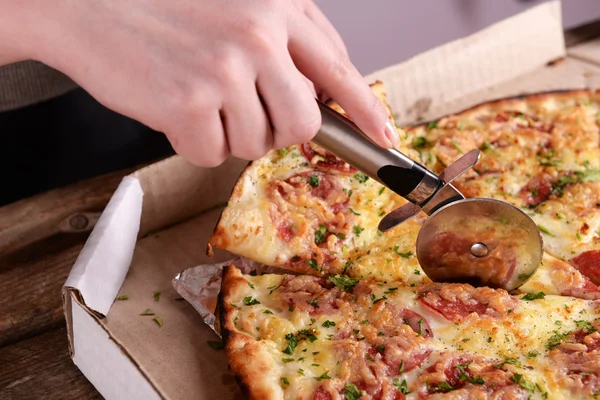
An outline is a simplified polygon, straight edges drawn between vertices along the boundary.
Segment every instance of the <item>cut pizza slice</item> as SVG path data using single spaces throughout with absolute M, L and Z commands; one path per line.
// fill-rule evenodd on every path
M 499 398 L 534 399 L 590 396 L 600 390 L 600 332 L 600 309 L 595 301 L 548 295 L 511 295 L 505 291 L 459 284 L 425 284 L 415 288 L 397 283 L 360 280 L 340 275 L 325 277 L 265 274 L 257 276 L 244 275 L 234 266 L 225 267 L 219 299 L 222 331 L 230 364 L 248 399 L 380 399 L 435 398 L 444 393 L 450 398 Z M 579 364 L 575 351 L 583 354 L 585 365 Z
M 267 265 L 283 267 L 298 273 L 320 275 L 341 273 L 348 265 L 348 261 L 355 258 L 371 245 L 382 233 L 377 229 L 380 218 L 394 209 L 406 203 L 404 199 L 336 157 L 311 143 L 299 145 L 271 152 L 259 160 L 251 163 L 241 175 L 225 208 L 209 242 L 209 254 L 213 246 Z M 388 111 L 383 85 L 378 82 L 371 86 Z M 343 112 L 338 106 L 330 102 L 331 107 Z

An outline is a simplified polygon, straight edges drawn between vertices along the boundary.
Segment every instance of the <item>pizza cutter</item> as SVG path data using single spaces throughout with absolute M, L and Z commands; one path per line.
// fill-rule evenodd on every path
M 383 149 L 365 136 L 354 123 L 318 100 L 322 116 L 322 127 L 312 141 L 407 200 L 406 204 L 386 215 L 379 223 L 379 230 L 384 232 L 392 229 L 422 212 L 428 216 L 420 229 L 416 243 L 416 255 L 425 274 L 434 282 L 459 283 L 513 290 L 525 283 L 534 273 L 541 263 L 543 248 L 542 236 L 535 222 L 520 209 L 502 201 L 486 198 L 466 198 L 452 185 L 452 181 L 474 166 L 480 158 L 479 150 L 473 148 L 437 175 L 395 149 Z

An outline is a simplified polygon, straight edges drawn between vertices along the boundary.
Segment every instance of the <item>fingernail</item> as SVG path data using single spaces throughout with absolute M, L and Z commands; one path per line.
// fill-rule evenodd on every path
M 395 126 L 392 121 L 388 119 L 385 126 L 385 134 L 388 139 L 394 147 L 398 147 L 400 144 L 399 136 Z

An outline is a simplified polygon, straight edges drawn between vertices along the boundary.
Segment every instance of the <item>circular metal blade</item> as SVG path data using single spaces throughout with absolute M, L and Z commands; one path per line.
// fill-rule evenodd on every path
M 513 290 L 525 283 L 534 273 L 541 263 L 543 251 L 542 236 L 535 222 L 521 210 L 507 203 L 491 199 L 476 198 L 461 200 L 447 205 L 434 212 L 425 222 L 419 233 L 416 246 L 417 256 L 422 268 L 428 277 L 435 282 L 468 283 L 474 286 L 483 286 Z

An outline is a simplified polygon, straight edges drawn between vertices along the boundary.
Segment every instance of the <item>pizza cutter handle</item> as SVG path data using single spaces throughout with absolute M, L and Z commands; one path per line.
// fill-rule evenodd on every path
M 359 128 L 350 120 L 321 102 L 317 100 L 322 116 L 322 126 L 312 142 L 332 153 L 342 160 L 374 179 L 414 204 L 420 204 L 427 200 L 440 186 L 441 181 L 437 176 L 396 149 L 383 149 L 365 136 Z

